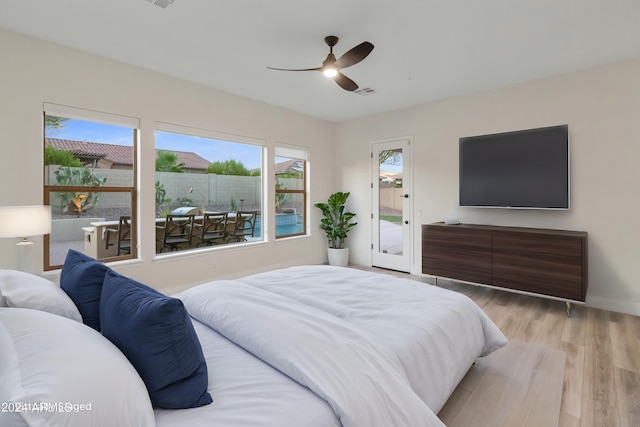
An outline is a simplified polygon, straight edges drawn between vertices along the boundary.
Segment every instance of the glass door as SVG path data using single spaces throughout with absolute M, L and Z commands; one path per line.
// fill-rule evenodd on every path
M 401 271 L 410 272 L 411 262 L 411 225 L 410 221 L 411 203 L 409 139 L 372 143 L 372 198 L 373 202 L 372 215 L 373 224 L 372 237 L 372 265 L 379 267 Z

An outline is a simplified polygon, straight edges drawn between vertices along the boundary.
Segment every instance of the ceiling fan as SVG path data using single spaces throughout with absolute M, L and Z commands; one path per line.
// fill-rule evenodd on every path
M 333 53 L 333 48 L 337 43 L 339 38 L 335 36 L 328 36 L 324 39 L 326 44 L 330 47 L 330 51 L 323 63 L 321 67 L 301 69 L 287 69 L 266 67 L 273 70 L 288 71 L 322 71 L 326 76 L 334 79 L 339 86 L 348 91 L 354 91 L 358 89 L 358 85 L 348 77 L 341 73 L 341 69 L 354 65 L 360 62 L 370 54 L 374 47 L 372 43 L 366 41 L 356 46 L 337 59 Z

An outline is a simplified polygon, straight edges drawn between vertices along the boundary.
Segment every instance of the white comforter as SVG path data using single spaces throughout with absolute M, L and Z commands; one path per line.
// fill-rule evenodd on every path
M 282 295 L 331 314 L 352 324 L 369 333 L 369 337 L 387 350 L 395 353 L 401 361 L 414 390 L 427 404 L 437 414 L 468 369 L 478 357 L 484 356 L 505 345 L 507 341 L 503 334 L 480 308 L 469 298 L 461 294 L 412 280 L 347 268 L 320 265 L 295 267 L 245 277 L 238 281 Z
M 202 346 L 208 368 L 209 384 L 208 390 L 215 399 L 211 405 L 181 410 L 154 409 L 157 427 L 267 427 L 343 427 L 330 406 L 324 400 L 251 354 L 234 344 L 209 327 L 194 319 L 194 327 Z
M 285 297 L 246 284 L 230 281 L 219 281 L 194 288 L 181 297 L 193 318 L 207 325 L 326 400 L 339 418 L 344 427 L 384 427 L 395 426 L 430 427 L 443 426 L 440 420 L 413 391 L 400 362 L 393 353 L 386 352 L 373 341 L 363 336 L 357 328 L 343 320 Z
M 504 336 L 476 304 L 463 295 L 414 281 L 351 269 L 326 266 L 306 266 L 279 270 L 255 275 L 232 281 L 216 281 L 186 291 L 179 295 L 196 321 L 199 336 L 208 335 L 201 322 L 252 354 L 314 392 L 328 403 L 344 425 L 420 426 L 442 425 L 435 416 L 459 381 L 477 357 L 483 356 L 506 344 Z M 168 414 L 157 413 L 157 420 L 168 421 Z M 211 380 L 218 367 L 214 364 L 209 367 Z M 221 409 L 214 392 L 214 406 L 208 410 Z M 325 423 L 333 425 L 334 421 L 324 414 Z M 313 418 L 322 425 L 321 419 Z

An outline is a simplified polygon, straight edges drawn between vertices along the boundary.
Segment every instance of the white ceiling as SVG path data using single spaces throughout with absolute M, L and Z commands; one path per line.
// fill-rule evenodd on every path
M 57 43 L 331 121 L 340 121 L 622 60 L 640 57 L 640 0 L 331 0 L 317 1 L 293 0 L 177 0 L 165 9 L 143 0 L 0 0 L 0 27 Z M 345 91 L 318 72 L 286 72 L 269 70 L 265 67 L 304 68 L 320 66 L 329 51 L 323 40 L 326 35 L 335 35 L 341 38 L 334 51 L 337 57 L 366 39 L 375 45 L 373 52 L 362 62 L 343 71 L 363 88 L 376 89 L 376 94 L 363 96 Z

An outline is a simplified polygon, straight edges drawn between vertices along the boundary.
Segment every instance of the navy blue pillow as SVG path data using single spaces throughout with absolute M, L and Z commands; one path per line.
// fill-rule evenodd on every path
M 99 311 L 100 300 L 104 277 L 109 268 L 102 263 L 80 252 L 70 249 L 67 254 L 60 276 L 60 287 L 63 289 L 76 305 L 82 317 L 84 323 L 97 331 L 101 330 Z
M 110 270 L 105 276 L 100 305 L 100 318 L 103 335 L 113 342 L 126 356 L 138 372 L 146 385 L 153 405 L 158 408 L 177 409 L 196 407 L 212 403 L 212 398 L 207 391 L 208 383 L 208 373 L 201 346 L 188 313 L 181 300 L 166 296 L 149 287 Z

